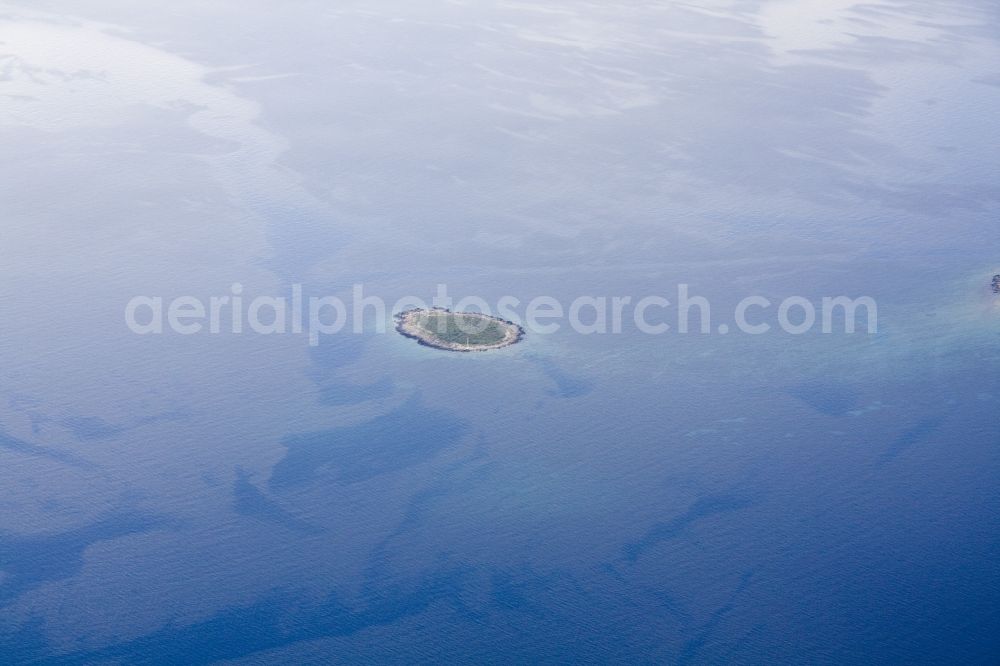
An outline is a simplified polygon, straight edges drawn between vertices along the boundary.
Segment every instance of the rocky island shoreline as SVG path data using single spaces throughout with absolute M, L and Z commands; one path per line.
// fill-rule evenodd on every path
M 403 311 L 394 315 L 396 331 L 405 337 L 416 340 L 419 344 L 436 349 L 458 352 L 487 351 L 508 347 L 521 341 L 525 334 L 524 328 L 513 322 L 492 316 L 474 312 L 454 312 L 448 309 L 435 307 L 428 309 L 417 308 Z

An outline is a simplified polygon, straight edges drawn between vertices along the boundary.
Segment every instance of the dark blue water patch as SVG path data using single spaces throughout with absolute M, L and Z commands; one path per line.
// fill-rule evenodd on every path
M 388 548 L 393 539 L 419 526 L 435 501 L 469 490 L 481 483 L 489 481 L 497 467 L 497 463 L 486 461 L 486 457 L 480 449 L 456 461 L 445 467 L 437 480 L 427 487 L 415 493 L 406 504 L 402 517 L 395 529 L 385 537 L 376 550 Z
M 821 413 L 832 416 L 842 416 L 857 408 L 859 401 L 859 395 L 856 389 L 846 384 L 840 383 L 815 381 L 801 384 L 788 389 L 788 393 Z
M 338 406 L 353 405 L 368 401 L 383 399 L 389 397 L 393 394 L 394 383 L 387 377 L 370 385 L 360 386 L 344 383 L 337 383 L 323 387 L 319 391 L 319 403 L 328 406 Z
M 0 531 L 0 568 L 6 576 L 0 580 L 0 604 L 7 603 L 27 591 L 48 582 L 67 579 L 77 575 L 83 567 L 83 553 L 91 545 L 129 535 L 147 532 L 163 526 L 165 521 L 156 515 L 119 509 L 87 525 L 54 534 L 23 536 Z
M 326 406 L 347 406 L 390 397 L 393 393 L 394 385 L 390 377 L 384 377 L 371 384 L 365 385 L 358 385 L 344 381 L 337 376 L 341 369 L 358 361 L 362 356 L 366 343 L 364 336 L 351 334 L 348 330 L 320 339 L 320 344 L 309 351 L 311 364 L 306 374 L 319 389 L 318 402 Z
M 386 415 L 361 424 L 311 433 L 290 435 L 282 441 L 288 452 L 275 466 L 268 485 L 273 490 L 280 490 L 307 483 L 315 479 L 320 471 L 329 471 L 338 482 L 347 484 L 366 480 L 384 474 L 401 470 L 431 459 L 444 450 L 456 444 L 467 433 L 467 424 L 450 413 L 422 406 L 419 396 L 415 396 L 402 406 Z
M 127 429 L 122 426 L 112 424 L 99 417 L 66 417 L 60 422 L 79 440 L 93 440 L 113 438 L 122 434 Z
M 48 640 L 45 631 L 45 620 L 40 617 L 34 617 L 10 629 L 0 627 L 0 662 L 7 664 L 33 664 L 42 663 L 49 650 Z
M 516 568 L 494 570 L 490 577 L 490 605 L 494 608 L 500 610 L 514 611 L 540 617 L 547 612 L 539 600 L 543 598 L 561 582 L 559 574 L 539 574 L 527 565 Z
M 31 424 L 31 431 L 33 435 L 38 435 L 42 432 L 42 427 L 48 424 L 53 419 L 49 416 L 38 410 L 43 404 L 42 400 L 32 396 L 21 394 L 15 394 L 10 396 L 8 403 L 10 407 L 16 411 L 21 412 L 27 415 Z
M 337 334 L 321 337 L 318 345 L 311 347 L 309 353 L 311 366 L 307 372 L 310 378 L 317 384 L 322 384 L 331 380 L 336 371 L 355 362 L 360 359 L 364 350 L 366 343 L 364 336 L 353 334 L 349 331 L 343 330 Z
M 670 521 L 658 523 L 649 529 L 642 538 L 635 542 L 626 545 L 623 549 L 623 555 L 628 562 L 635 562 L 647 550 L 661 543 L 678 537 L 693 524 L 711 516 L 740 510 L 751 505 L 751 501 L 741 497 L 723 494 L 704 497 L 697 499 L 686 512 Z
M 753 576 L 753 570 L 743 574 L 738 585 L 724 604 L 712 612 L 705 624 L 699 629 L 695 636 L 684 643 L 676 661 L 677 665 L 688 664 L 695 660 L 699 651 L 703 646 L 707 644 L 718 626 L 733 609 L 736 601 L 739 596 L 748 586 Z
M 491 577 L 491 599 L 494 606 L 507 609 L 523 609 L 530 604 L 530 590 L 526 584 L 515 580 L 512 574 L 508 572 L 496 572 Z
M 188 416 L 185 412 L 178 410 L 157 414 L 153 414 L 135 419 L 129 423 L 124 425 L 111 423 L 100 417 L 94 416 L 74 416 L 63 418 L 59 423 L 66 428 L 79 440 L 83 441 L 109 439 L 118 437 L 130 430 L 163 421 L 176 421 Z
M 547 392 L 551 395 L 562 398 L 575 398 L 589 394 L 592 389 L 592 383 L 565 370 L 550 359 L 532 356 L 531 361 L 541 369 L 544 375 L 554 383 L 554 387 Z
M 311 365 L 305 373 L 319 389 L 318 402 L 326 406 L 347 406 L 390 397 L 393 393 L 394 384 L 390 377 L 384 377 L 369 385 L 359 385 L 343 381 L 337 374 L 341 369 L 358 361 L 362 356 L 366 343 L 365 337 L 358 335 L 353 335 L 348 331 L 343 331 L 339 334 L 328 336 L 320 339 L 320 344 L 309 350 Z
M 233 503 L 234 509 L 237 514 L 259 520 L 271 522 L 290 530 L 302 533 L 317 533 L 319 529 L 306 521 L 299 519 L 281 507 L 277 502 L 266 495 L 256 486 L 252 482 L 249 473 L 237 467 L 233 490 Z
M 48 459 L 78 468 L 94 468 L 93 463 L 68 453 L 55 449 L 35 444 L 9 435 L 0 428 L 0 448 L 20 454 L 35 457 Z
M 881 463 L 889 462 L 926 438 L 937 430 L 943 422 L 943 417 L 931 417 L 923 420 L 903 432 L 895 438 L 880 458 Z
M 133 664 L 204 664 L 226 659 L 234 659 L 303 641 L 350 635 L 369 628 L 388 625 L 423 612 L 436 602 L 444 602 L 457 609 L 463 605 L 461 594 L 471 573 L 468 567 L 453 567 L 432 572 L 409 589 L 396 588 L 367 595 L 352 606 L 334 592 L 321 603 L 303 610 L 301 600 L 290 594 L 275 594 L 249 606 L 224 610 L 205 621 L 179 628 L 172 625 L 138 639 L 89 652 L 49 656 L 45 662 L 55 664 L 92 663 L 106 661 Z
M 470 490 L 484 482 L 488 482 L 496 468 L 496 463 L 489 462 L 485 449 L 485 437 L 480 435 L 478 446 L 469 454 L 444 466 L 436 473 L 437 477 L 433 483 L 415 493 L 407 503 L 401 519 L 393 530 L 377 543 L 370 553 L 364 572 L 363 591 L 376 590 L 379 584 L 389 573 L 392 555 L 399 551 L 393 544 L 398 537 L 420 528 L 425 522 L 426 516 L 436 501 Z

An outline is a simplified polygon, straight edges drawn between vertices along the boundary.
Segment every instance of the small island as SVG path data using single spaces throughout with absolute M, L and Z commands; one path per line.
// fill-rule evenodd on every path
M 485 351 L 503 348 L 517 343 L 524 337 L 524 330 L 518 325 L 506 320 L 476 312 L 455 312 L 442 308 L 406 310 L 395 315 L 396 329 L 403 336 L 417 340 L 420 344 L 438 349 L 460 352 Z
M 992 290 L 994 294 L 1000 294 L 1000 274 L 998 274 L 993 276 L 991 286 L 992 286 Z

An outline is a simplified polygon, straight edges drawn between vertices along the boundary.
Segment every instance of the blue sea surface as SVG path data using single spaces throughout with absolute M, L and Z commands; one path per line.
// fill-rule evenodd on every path
M 306 0 L 294 3 L 14 1 L 0 9 L 0 664 L 654 663 L 687 664 L 994 664 L 1000 662 L 1000 303 L 988 286 L 1000 269 L 1000 7 L 986 0 L 770 0 L 638 3 Z M 303 334 L 216 333 L 137 335 L 125 324 L 129 299 L 231 296 L 236 282 L 244 296 L 335 295 L 350 302 L 353 284 L 391 304 L 404 295 L 430 299 L 442 283 L 455 298 L 619 296 L 677 298 L 678 283 L 712 303 L 712 331 L 649 335 L 626 323 L 621 333 L 582 335 L 565 326 L 496 352 L 460 355 L 424 347 L 375 325 L 323 337 L 317 347 Z M 751 294 L 772 299 L 871 296 L 878 304 L 878 331 L 787 334 L 776 325 L 763 336 L 740 333 L 731 314 Z

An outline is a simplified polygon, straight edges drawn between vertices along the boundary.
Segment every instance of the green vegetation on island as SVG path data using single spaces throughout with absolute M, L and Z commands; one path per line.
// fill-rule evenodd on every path
M 466 312 L 452 312 L 443 308 L 409 310 L 396 315 L 396 329 L 405 336 L 415 339 L 426 346 L 453 351 L 482 351 L 501 348 L 514 344 L 522 338 L 523 330 L 520 326 L 508 321 L 480 313 Z

